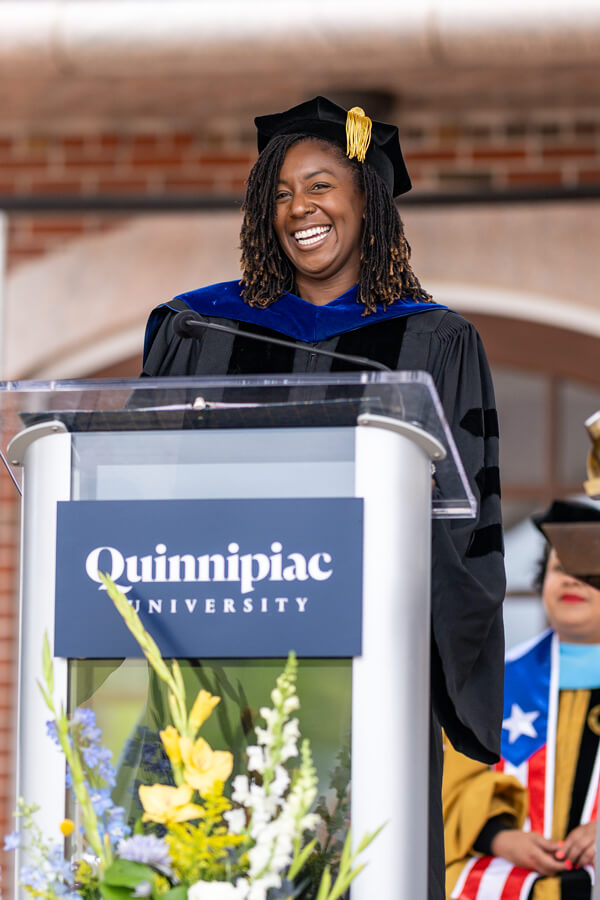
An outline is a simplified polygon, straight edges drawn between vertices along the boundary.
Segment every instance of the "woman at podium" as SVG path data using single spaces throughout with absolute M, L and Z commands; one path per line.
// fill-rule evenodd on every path
M 411 269 L 410 249 L 393 199 L 411 188 L 395 125 L 371 121 L 360 108 L 344 109 L 321 96 L 286 111 L 256 118 L 259 157 L 248 178 L 241 235 L 241 278 L 188 292 L 158 306 L 150 316 L 146 334 L 143 375 L 193 376 L 335 372 L 380 367 L 396 370 L 425 370 L 432 375 L 478 503 L 478 519 L 433 523 L 432 622 L 432 689 L 430 899 L 442 900 L 444 893 L 441 799 L 441 723 L 457 748 L 487 764 L 497 760 L 502 709 L 503 637 L 501 606 L 505 586 L 498 469 L 498 431 L 492 384 L 483 347 L 474 327 L 457 314 L 434 302 Z M 176 314 L 191 309 L 205 326 L 187 331 Z M 225 325 L 229 330 L 221 333 L 214 325 Z

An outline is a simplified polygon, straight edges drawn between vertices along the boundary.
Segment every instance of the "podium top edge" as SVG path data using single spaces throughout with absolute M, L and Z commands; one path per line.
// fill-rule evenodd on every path
M 183 388 L 227 386 L 231 387 L 258 386 L 273 387 L 323 385 L 356 385 L 375 384 L 384 385 L 419 384 L 435 386 L 430 373 L 423 371 L 404 371 L 382 372 L 362 371 L 364 372 L 329 374 L 294 374 L 242 376 L 178 377 L 167 376 L 158 377 L 95 379 L 48 380 L 8 380 L 0 381 L 0 393 L 48 393 L 102 391 L 138 389 L 142 387 L 146 390 L 159 390 Z

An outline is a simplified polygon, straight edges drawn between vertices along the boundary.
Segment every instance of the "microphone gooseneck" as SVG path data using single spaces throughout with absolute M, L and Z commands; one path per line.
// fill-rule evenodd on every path
M 337 359 L 361 368 L 368 368 L 388 372 L 392 371 L 389 367 L 379 362 L 363 357 L 327 351 L 311 346 L 305 346 L 300 342 L 296 343 L 284 339 L 269 337 L 239 330 L 229 326 L 207 321 L 193 311 L 182 310 L 173 318 L 173 329 L 178 336 L 197 340 L 200 332 L 206 329 L 220 332 L 269 344 L 273 344 L 333 359 Z

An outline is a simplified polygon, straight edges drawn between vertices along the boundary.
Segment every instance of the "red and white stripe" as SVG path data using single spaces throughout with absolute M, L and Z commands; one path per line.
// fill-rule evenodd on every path
M 472 859 L 463 870 L 451 896 L 455 900 L 488 900 L 488 898 L 498 898 L 498 900 L 526 900 L 533 884 L 539 875 L 526 869 L 515 867 L 506 860 L 496 857 L 487 856 Z

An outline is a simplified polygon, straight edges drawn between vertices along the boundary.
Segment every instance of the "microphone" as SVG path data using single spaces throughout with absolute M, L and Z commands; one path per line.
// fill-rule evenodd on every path
M 200 336 L 197 332 L 206 329 L 221 332 L 269 344 L 273 344 L 322 356 L 333 359 L 337 359 L 364 368 L 369 368 L 389 372 L 393 371 L 388 366 L 365 357 L 336 353 L 278 338 L 269 337 L 239 330 L 229 326 L 206 321 L 193 311 L 184 310 L 178 313 L 173 320 L 173 326 L 175 333 L 181 337 L 195 339 Z

